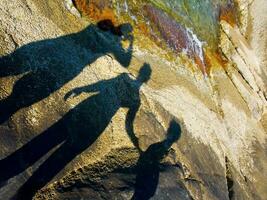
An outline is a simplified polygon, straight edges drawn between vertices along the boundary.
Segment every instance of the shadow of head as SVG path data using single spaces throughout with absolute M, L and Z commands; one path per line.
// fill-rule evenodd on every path
M 102 48 L 112 53 L 120 64 L 125 67 L 128 67 L 131 61 L 133 50 L 133 45 L 134 37 L 132 33 L 133 31 L 131 24 L 127 23 L 121 24 L 117 26 L 115 26 L 111 20 L 107 19 L 106 20 L 102 20 L 97 23 L 97 27 L 99 31 L 105 32 L 105 38 L 103 41 L 103 46 Z
M 139 81 L 142 83 L 145 83 L 150 79 L 152 71 L 151 67 L 148 63 L 144 63 L 144 65 L 140 68 L 139 73 L 137 79 Z
M 133 30 L 131 24 L 127 23 L 122 24 L 118 26 L 115 26 L 111 20 L 107 19 L 103 20 L 102 20 L 97 23 L 98 28 L 102 30 L 103 31 L 109 31 L 115 35 L 125 38 L 128 38 L 131 34 Z
M 180 138 L 181 134 L 181 128 L 179 124 L 174 120 L 172 120 L 169 125 L 169 127 L 167 131 L 167 135 L 166 140 L 168 144 L 171 144 L 175 142 Z

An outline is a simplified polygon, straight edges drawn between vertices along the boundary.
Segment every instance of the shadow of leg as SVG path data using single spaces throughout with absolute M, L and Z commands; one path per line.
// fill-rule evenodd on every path
M 66 132 L 61 130 L 65 130 L 60 126 L 62 125 L 58 125 L 49 129 L 36 137 L 19 149 L 10 155 L 0 161 L 0 183 L 5 181 L 12 177 L 17 175 L 22 172 L 37 161 L 49 151 L 56 146 L 61 143 L 66 139 Z
M 6 121 L 11 117 L 13 113 L 15 113 L 17 109 L 16 110 L 15 102 L 11 100 L 8 96 L 7 98 L 1 101 L 0 102 L 0 124 L 2 124 Z
M 75 151 L 71 150 L 71 146 L 67 145 L 68 144 L 64 144 L 52 154 L 37 170 L 27 181 L 19 190 L 16 196 L 16 199 L 21 200 L 28 200 L 32 199 L 32 198 L 36 192 L 44 186 L 62 169 L 63 169 L 66 164 L 75 157 L 77 153 Z
M 42 164 L 19 190 L 16 195 L 13 199 L 22 200 L 31 200 L 37 191 L 43 187 L 50 181 L 72 160 L 80 153 L 84 150 L 74 145 L 72 145 L 67 142 L 66 142 L 61 146 Z
M 43 187 L 50 181 L 70 162 L 78 155 L 90 146 L 99 136 L 98 132 L 92 131 L 90 135 L 85 130 L 80 132 L 79 131 L 72 133 L 75 136 L 71 136 L 41 165 L 18 191 L 14 199 L 23 200 L 31 200 L 34 195 L 37 191 Z M 70 124 L 69 120 L 65 121 L 63 120 L 62 122 L 65 126 Z M 94 129 L 89 127 L 89 131 Z M 83 133 L 85 134 L 78 134 Z
M 148 200 L 152 197 L 153 197 L 156 191 L 159 179 L 159 175 L 160 171 L 159 166 L 160 165 L 159 161 L 160 160 L 154 159 L 158 157 L 153 154 L 158 153 L 154 150 L 160 145 L 154 144 L 148 148 L 148 150 L 142 153 L 141 154 L 137 164 L 137 173 L 136 177 L 135 190 L 132 200 Z

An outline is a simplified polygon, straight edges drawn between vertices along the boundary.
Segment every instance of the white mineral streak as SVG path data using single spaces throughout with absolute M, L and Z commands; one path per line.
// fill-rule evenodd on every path
M 192 49 L 199 57 L 202 63 L 203 67 L 203 72 L 205 77 L 207 77 L 206 64 L 205 66 L 204 56 L 204 52 L 203 48 L 204 42 L 200 41 L 197 36 L 191 29 L 187 28 L 186 27 L 186 32 L 189 44 L 189 46 L 188 48 Z M 188 49 L 185 49 L 184 52 L 188 52 Z
M 128 10 L 128 5 L 126 0 L 124 2 L 124 8 L 126 13 L 127 13 L 129 9 Z

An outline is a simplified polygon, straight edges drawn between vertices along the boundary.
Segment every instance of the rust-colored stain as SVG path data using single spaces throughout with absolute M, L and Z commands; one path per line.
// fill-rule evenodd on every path
M 199 56 L 195 54 L 193 58 L 193 59 L 198 66 L 202 73 L 205 74 L 207 73 L 208 74 L 207 66 L 206 61 L 204 58 L 204 63 Z
M 206 70 L 207 74 L 210 74 L 210 70 L 212 66 L 212 62 L 211 59 L 208 54 L 205 54 L 204 57 L 206 66 Z
M 138 24 L 137 23 L 137 27 L 140 32 L 147 36 L 149 36 L 150 32 L 148 26 L 143 22 L 142 22 Z
M 236 25 L 237 23 L 238 25 L 238 14 L 237 7 L 235 2 L 229 2 L 229 3 L 223 6 L 221 6 L 220 11 L 220 20 L 223 20 L 230 24 L 232 27 Z
M 211 68 L 215 68 L 219 67 L 226 68 L 227 64 L 228 64 L 228 60 L 227 59 L 223 57 L 223 55 L 219 50 L 215 51 L 206 50 L 205 56 L 205 60 L 206 68 L 208 75 L 210 72 Z
M 224 57 L 223 56 L 222 52 L 218 51 L 216 51 L 213 55 L 214 57 L 220 65 L 224 67 L 228 64 L 228 60 Z
M 106 0 L 73 0 L 74 4 L 78 10 L 82 13 L 82 15 L 86 16 L 95 21 L 107 20 L 106 19 L 113 21 L 112 22 L 112 23 L 117 24 L 117 19 L 115 14 L 111 7 L 111 2 Z

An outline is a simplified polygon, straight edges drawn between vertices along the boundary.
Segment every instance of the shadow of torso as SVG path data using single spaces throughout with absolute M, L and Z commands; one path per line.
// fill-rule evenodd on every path
M 10 76 L 24 74 L 15 84 L 11 95 L 1 101 L 0 102 L 0 123 L 2 123 L 8 119 L 11 115 L 21 108 L 29 106 L 47 97 L 52 93 L 77 76 L 84 68 L 86 66 L 91 64 L 98 58 L 109 53 L 113 54 L 117 61 L 125 67 L 129 65 L 131 59 L 132 49 L 132 45 L 126 50 L 123 49 L 121 43 L 121 38 L 108 32 L 101 31 L 96 25 L 91 25 L 80 32 L 56 38 L 33 42 L 19 48 L 9 55 L 0 58 L 0 77 Z
M 140 85 L 136 81 L 132 79 L 125 73 L 124 73 L 112 79 L 98 82 L 94 87 L 94 83 L 91 90 L 96 93 L 84 100 L 75 107 L 68 112 L 60 121 L 54 125 L 59 127 L 55 129 L 62 129 L 65 124 L 64 132 L 68 133 L 69 141 L 72 145 L 76 145 L 80 148 L 90 146 L 97 138 L 106 128 L 109 124 L 112 118 L 121 107 L 127 108 L 131 109 L 131 108 L 140 106 L 140 100 L 139 93 Z

